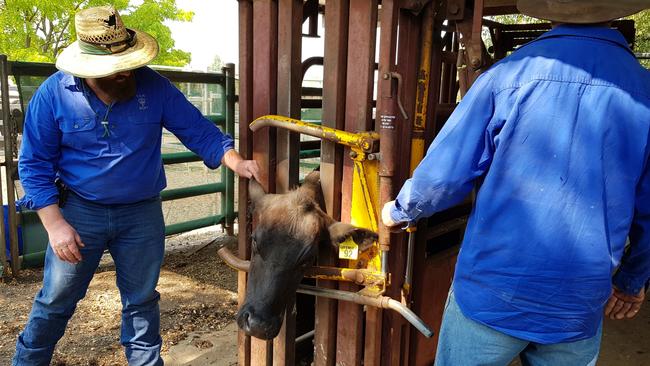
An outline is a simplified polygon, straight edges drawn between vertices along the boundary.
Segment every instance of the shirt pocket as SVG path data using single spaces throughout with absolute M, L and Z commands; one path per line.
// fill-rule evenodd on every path
M 60 121 L 59 126 L 62 133 L 62 145 L 80 148 L 86 148 L 95 145 L 97 141 L 97 137 L 95 128 L 97 124 L 96 119 L 91 116 L 81 116 L 79 117 L 68 117 Z

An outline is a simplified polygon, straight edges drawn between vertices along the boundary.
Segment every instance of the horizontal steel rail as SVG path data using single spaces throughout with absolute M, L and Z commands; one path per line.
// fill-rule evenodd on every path
M 214 193 L 224 193 L 226 184 L 223 182 L 219 183 L 212 183 L 194 186 L 172 189 L 167 189 L 161 192 L 161 199 L 164 201 L 180 199 L 197 196 Z

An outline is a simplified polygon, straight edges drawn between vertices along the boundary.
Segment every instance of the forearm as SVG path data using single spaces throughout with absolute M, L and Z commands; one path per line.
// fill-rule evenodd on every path
M 61 212 L 57 204 L 52 204 L 37 210 L 37 213 L 43 225 L 48 233 L 53 231 L 53 230 L 58 227 L 63 223 L 67 223 Z
M 225 152 L 221 160 L 221 164 L 224 165 L 230 169 L 236 172 L 236 168 L 239 163 L 244 160 L 238 152 L 234 149 L 230 149 Z

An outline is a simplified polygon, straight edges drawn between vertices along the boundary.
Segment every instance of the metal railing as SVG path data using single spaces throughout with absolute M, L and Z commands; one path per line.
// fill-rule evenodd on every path
M 5 168 L 7 173 L 0 183 L 0 190 L 6 189 L 8 198 L 6 203 L 0 198 L 0 205 L 8 204 L 8 220 L 5 228 L 4 210 L 0 210 L 0 226 L 2 234 L 0 238 L 0 276 L 6 274 L 8 262 L 5 253 L 6 242 L 4 233 L 9 232 L 10 257 L 21 259 L 11 261 L 12 274 L 16 275 L 21 267 L 21 261 L 28 257 L 31 264 L 42 262 L 45 252 L 29 253 L 19 256 L 18 239 L 18 227 L 22 217 L 28 212 L 17 212 L 15 206 L 14 185 L 17 174 L 17 136 L 22 130 L 22 123 L 15 118 L 8 109 L 8 98 L 2 98 L 2 130 L 5 159 L 0 165 Z M 226 168 L 219 168 L 221 175 L 220 182 L 165 190 L 161 192 L 162 201 L 167 201 L 216 193 L 221 195 L 220 213 L 201 218 L 172 224 L 165 227 L 165 235 L 171 235 L 217 224 L 223 224 L 230 233 L 236 214 L 234 210 L 234 173 Z M 235 127 L 235 104 L 237 100 L 235 93 L 235 85 L 234 64 L 228 64 L 223 69 L 223 74 L 186 72 L 158 69 L 159 73 L 176 83 L 188 83 L 217 84 L 222 86 L 225 96 L 222 100 L 223 116 L 208 116 L 210 120 L 221 128 L 223 132 L 234 137 Z M 16 62 L 8 61 L 6 55 L 0 55 L 0 89 L 2 97 L 8 95 L 8 84 L 10 75 L 14 77 L 18 86 L 21 105 L 24 110 L 31 95 L 24 95 L 20 81 L 27 77 L 41 77 L 46 78 L 57 71 L 54 64 Z M 162 154 L 163 163 L 167 165 L 201 161 L 200 157 L 189 151 Z

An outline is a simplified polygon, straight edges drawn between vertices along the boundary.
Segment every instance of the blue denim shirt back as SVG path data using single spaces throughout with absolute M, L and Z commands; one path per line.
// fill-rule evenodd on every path
M 606 27 L 563 25 L 551 30 L 495 65 L 476 81 L 429 148 L 426 156 L 400 191 L 391 214 L 395 221 L 414 221 L 460 203 L 476 185 L 480 185 L 458 258 L 454 281 L 457 302 L 466 316 L 512 336 L 541 343 L 570 342 L 595 336 L 612 286 L 612 274 L 621 265 L 613 280 L 615 285 L 629 293 L 638 293 L 650 276 L 650 176 L 648 165 L 650 126 L 650 74 L 637 61 L 620 33 Z M 631 246 L 624 255 L 628 233 Z

